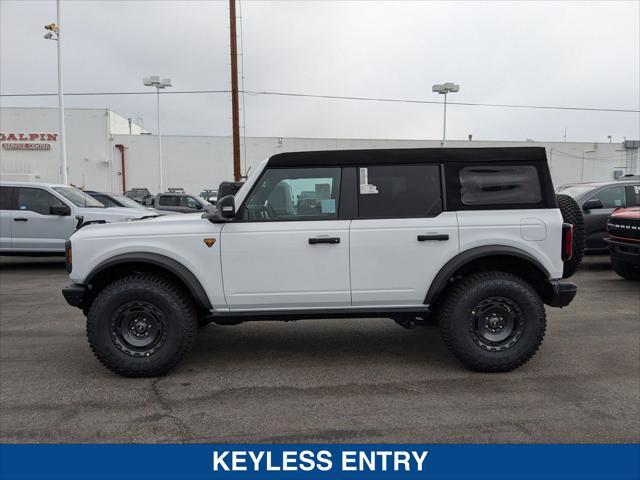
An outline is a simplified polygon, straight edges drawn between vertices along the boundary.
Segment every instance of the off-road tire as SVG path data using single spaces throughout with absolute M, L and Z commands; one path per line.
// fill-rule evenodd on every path
M 524 364 L 535 354 L 542 342 L 546 328 L 546 316 L 543 303 L 536 291 L 522 279 L 512 274 L 496 271 L 487 271 L 473 274 L 453 284 L 448 291 L 439 311 L 440 330 L 445 343 L 452 353 L 469 369 L 482 372 L 505 372 L 513 370 Z M 493 298 L 500 298 L 511 307 L 517 331 L 511 339 L 507 338 L 505 346 L 497 347 L 482 345 L 476 333 L 477 323 L 477 306 Z
M 163 375 L 176 365 L 193 347 L 198 324 L 196 309 L 187 291 L 171 279 L 160 275 L 141 273 L 128 276 L 115 281 L 104 288 L 93 301 L 87 316 L 87 337 L 92 350 L 100 362 L 109 369 L 118 374 L 129 377 L 149 377 Z M 128 344 L 115 333 L 117 321 L 124 322 L 121 311 L 135 310 L 131 315 L 138 315 L 135 311 L 137 305 L 143 305 L 150 310 L 151 314 L 162 320 L 162 326 L 156 330 L 163 333 L 162 337 L 155 336 L 162 341 L 146 352 L 127 348 Z
M 583 258 L 585 245 L 584 221 L 582 212 L 576 201 L 568 195 L 562 194 L 557 194 L 556 197 L 559 208 L 565 223 L 569 223 L 573 225 L 572 257 L 568 261 L 564 261 L 563 278 L 569 278 L 576 272 Z
M 618 260 L 611 258 L 611 264 L 614 271 L 621 277 L 628 280 L 640 281 L 640 267 Z

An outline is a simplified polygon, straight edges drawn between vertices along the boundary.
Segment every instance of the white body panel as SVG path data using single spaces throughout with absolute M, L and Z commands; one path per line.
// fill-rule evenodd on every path
M 250 222 L 227 223 L 222 230 L 222 264 L 226 302 L 232 311 L 250 309 L 347 307 L 351 305 L 351 297 L 349 275 L 349 221 L 345 220 L 325 221 Z M 341 242 L 333 244 L 309 244 L 309 239 L 323 236 L 339 238 Z
M 562 229 L 563 220 L 560 211 L 556 209 L 527 209 L 523 210 L 457 211 L 460 233 L 460 252 L 483 246 L 507 246 L 520 249 L 534 258 L 549 272 L 551 278 L 558 279 L 562 277 L 563 269 L 563 263 L 561 259 Z
M 166 216 L 139 221 L 86 226 L 79 230 L 71 237 L 74 262 L 70 278 L 73 282 L 82 283 L 91 271 L 103 262 L 115 256 L 127 253 L 155 253 L 175 260 L 192 272 L 204 289 L 212 305 L 222 310 L 226 310 L 222 281 L 220 258 L 220 233 L 221 225 L 212 223 L 201 218 L 201 214 L 186 214 Z M 216 242 L 209 249 L 204 242 L 204 238 L 215 238 Z
M 455 212 L 444 212 L 433 218 L 382 219 L 368 220 L 353 220 L 350 231 L 352 300 L 354 306 L 418 306 L 424 303 L 425 296 L 431 282 L 442 266 L 459 252 L 457 219 Z M 436 240 L 418 241 L 417 236 L 425 234 L 444 234 L 449 236 L 448 240 L 440 241 Z

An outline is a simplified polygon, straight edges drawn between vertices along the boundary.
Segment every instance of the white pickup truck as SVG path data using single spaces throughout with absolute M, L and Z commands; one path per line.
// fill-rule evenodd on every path
M 75 233 L 66 247 L 71 283 L 62 291 L 68 303 L 86 312 L 88 340 L 99 361 L 115 372 L 128 376 L 162 375 L 176 365 L 192 347 L 198 326 L 207 322 L 230 323 L 253 320 L 288 320 L 305 318 L 390 317 L 406 327 L 431 315 L 438 319 L 444 340 L 455 356 L 473 370 L 493 372 L 513 370 L 530 359 L 540 346 L 547 326 L 544 305 L 566 307 L 576 295 L 576 285 L 562 279 L 564 261 L 571 257 L 573 227 L 565 222 L 557 204 L 543 147 L 326 151 L 278 154 L 263 162 L 237 193 L 217 200 L 218 212 L 164 217 L 125 223 L 88 226 Z

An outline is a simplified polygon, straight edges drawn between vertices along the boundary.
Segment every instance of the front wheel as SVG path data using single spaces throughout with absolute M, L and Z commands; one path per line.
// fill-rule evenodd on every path
M 473 274 L 453 285 L 447 295 L 442 305 L 439 318 L 441 333 L 447 346 L 460 361 L 472 370 L 486 372 L 503 372 L 510 371 L 526 363 L 537 351 L 543 339 L 546 327 L 546 316 L 543 303 L 535 290 L 522 279 L 509 273 L 493 271 Z
M 198 322 L 195 307 L 187 292 L 179 285 L 169 278 L 152 274 L 134 274 L 115 281 L 103 289 L 94 300 L 87 315 L 87 336 L 92 350 L 101 363 L 114 372 L 127 377 L 146 377 L 164 374 L 176 365 L 191 349 L 194 343 Z

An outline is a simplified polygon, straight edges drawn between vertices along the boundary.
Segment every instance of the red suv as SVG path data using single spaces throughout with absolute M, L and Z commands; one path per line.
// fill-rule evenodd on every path
M 608 237 L 604 240 L 610 251 L 611 263 L 614 270 L 622 277 L 629 280 L 640 280 L 640 207 L 634 207 L 630 208 L 625 208 L 614 211 L 607 221 L 607 229 Z

